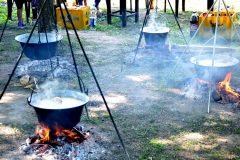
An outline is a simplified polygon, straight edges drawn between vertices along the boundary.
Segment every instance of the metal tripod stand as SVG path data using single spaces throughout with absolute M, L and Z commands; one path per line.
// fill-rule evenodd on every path
M 95 82 L 101 95 L 103 101 L 105 105 L 109 115 L 114 127 L 122 146 L 124 151 L 126 155 L 126 158 L 130 160 L 130 157 L 126 149 L 124 144 L 117 127 L 110 110 L 106 101 L 103 93 L 101 89 L 97 79 L 93 70 L 89 60 L 84 49 L 81 41 L 79 37 L 70 14 L 65 3 L 63 3 L 63 8 L 61 4 L 60 7 L 60 12 L 63 19 L 64 26 L 66 31 L 68 41 L 75 68 L 75 71 L 77 75 L 79 75 L 77 67 L 75 66 L 77 65 L 73 51 L 71 43 L 71 41 L 68 29 L 66 23 L 67 20 L 65 19 L 66 17 L 63 13 L 63 9 L 65 9 L 67 14 L 68 22 L 70 22 L 72 26 L 74 33 L 77 39 L 78 44 L 79 44 L 81 49 L 83 52 L 84 57 L 89 67 Z M 44 0 L 42 7 L 40 9 L 38 17 L 28 38 L 27 39 L 26 43 L 23 48 L 12 71 L 11 75 L 9 77 L 8 81 L 5 86 L 0 96 L 0 101 L 8 86 L 19 63 L 23 55 L 25 49 L 30 40 L 34 30 L 35 29 L 40 17 L 41 17 L 43 11 L 47 2 L 49 2 L 49 0 Z M 81 88 L 81 81 L 79 76 L 78 77 L 78 81 L 80 89 L 83 93 L 83 91 Z M 56 0 L 58 1 L 58 4 L 60 4 L 60 0 Z

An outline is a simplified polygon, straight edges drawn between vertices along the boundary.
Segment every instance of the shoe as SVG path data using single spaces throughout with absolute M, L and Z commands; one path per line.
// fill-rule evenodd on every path
M 22 29 L 26 27 L 26 26 L 27 25 L 22 22 L 18 22 L 18 28 L 21 28 Z
M 102 11 L 101 10 L 97 10 L 97 13 L 96 14 L 98 18 L 101 18 L 102 16 Z
M 32 25 L 34 25 L 35 24 L 37 19 L 32 19 Z

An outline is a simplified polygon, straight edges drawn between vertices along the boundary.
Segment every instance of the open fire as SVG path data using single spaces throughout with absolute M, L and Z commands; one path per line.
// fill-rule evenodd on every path
M 224 80 L 221 82 L 217 83 L 215 89 L 212 94 L 214 100 L 219 102 L 222 103 L 230 103 L 228 102 L 235 103 L 239 103 L 240 101 L 240 94 L 236 91 L 230 87 L 230 82 L 232 75 L 232 74 L 230 71 L 226 76 Z
M 212 85 L 213 90 L 212 95 L 212 99 L 213 97 L 214 101 L 225 104 L 226 103 L 235 103 L 239 104 L 238 107 L 240 107 L 240 93 L 232 88 L 231 89 L 230 82 L 232 76 L 232 72 L 228 72 L 224 80 L 220 82 L 217 82 Z M 196 78 L 188 78 L 185 83 L 185 85 L 182 90 L 183 91 L 183 95 L 190 98 L 199 98 L 202 94 L 206 94 L 207 95 L 208 90 L 209 92 L 210 82 Z
M 66 159 L 70 160 L 83 159 L 98 159 L 101 157 L 102 153 L 106 154 L 106 151 L 104 147 L 100 147 L 96 142 L 97 140 L 92 129 L 84 131 L 82 126 L 76 126 L 71 129 L 59 130 L 61 129 L 56 128 L 55 131 L 51 131 L 48 127 L 44 127 L 40 124 L 36 126 L 35 134 L 27 138 L 24 144 L 21 145 L 19 149 L 26 155 L 33 159 L 35 158 L 56 159 Z
M 75 142 L 79 143 L 83 142 L 86 138 L 86 135 L 89 135 L 89 132 L 87 132 L 83 133 L 81 127 L 73 127 L 73 129 L 69 130 L 61 130 L 57 128 L 56 127 L 56 131 L 52 132 L 48 127 L 42 127 L 41 125 L 37 125 L 36 130 L 36 135 L 33 137 L 29 137 L 30 144 L 31 143 L 40 144 L 38 143 L 45 144 L 43 143 L 61 146 L 64 145 L 56 140 L 58 138 L 62 138 L 66 139 L 66 141 L 70 143 Z
M 73 129 L 69 130 L 61 130 L 57 128 L 56 127 L 56 131 L 52 131 L 47 127 L 42 127 L 42 125 L 38 125 L 36 126 L 35 135 L 31 136 L 26 139 L 26 146 L 28 146 L 23 149 L 25 151 L 29 151 L 33 152 L 37 155 L 46 153 L 55 148 L 58 147 L 73 143 L 75 144 L 75 147 L 72 144 L 71 149 L 68 150 L 68 154 L 64 156 L 68 156 L 68 159 L 70 159 L 70 155 L 77 157 L 75 148 L 76 146 L 80 146 L 83 141 L 87 139 L 90 135 L 90 131 L 83 132 L 81 126 L 74 127 Z

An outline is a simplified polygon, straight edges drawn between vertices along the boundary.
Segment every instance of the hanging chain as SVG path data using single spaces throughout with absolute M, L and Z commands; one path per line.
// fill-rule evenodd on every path
M 158 0 L 156 0 L 155 12 L 157 12 L 158 8 Z

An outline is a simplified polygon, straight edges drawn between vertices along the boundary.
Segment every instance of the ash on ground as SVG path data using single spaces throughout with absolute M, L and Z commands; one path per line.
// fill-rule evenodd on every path
M 183 83 L 181 91 L 182 91 L 182 96 L 187 97 L 185 98 L 196 99 L 201 99 L 205 97 L 205 98 L 207 97 L 209 93 L 208 93 L 209 91 L 210 83 L 206 82 L 201 80 L 196 77 L 189 77 L 191 78 L 187 78 Z
M 27 141 L 20 146 L 18 152 L 21 155 L 26 159 L 57 160 L 97 160 L 102 158 L 103 157 L 108 157 L 106 156 L 111 154 L 110 153 L 105 147 L 101 145 L 101 142 L 99 142 L 99 136 L 96 136 L 93 130 L 91 129 L 92 130 L 88 130 L 89 134 L 88 135 L 84 141 L 80 143 L 74 142 L 70 143 L 63 137 L 59 137 L 55 140 L 64 145 L 60 146 L 53 146 L 49 144 L 29 144 Z
M 136 50 L 126 52 L 125 56 L 124 63 L 133 63 L 135 59 L 135 61 L 141 64 L 142 63 L 146 63 L 143 61 L 150 61 L 153 63 L 160 63 L 163 61 L 171 61 L 175 62 L 178 58 L 178 57 L 175 53 L 171 51 L 170 46 L 166 45 L 159 49 L 160 48 L 155 48 L 151 46 L 145 46 Z
M 75 65 L 74 67 L 73 63 L 69 62 L 69 60 L 63 58 L 62 57 L 60 61 L 58 57 L 55 57 L 50 60 L 35 60 L 26 62 L 23 64 L 17 66 L 16 73 L 18 77 L 21 77 L 23 75 L 27 74 L 37 76 L 40 78 L 45 75 L 49 75 L 54 74 L 54 77 L 60 77 L 65 79 L 69 79 L 73 78 L 69 76 L 69 71 L 75 72 Z M 80 66 L 77 66 L 78 70 L 82 69 L 80 67 Z

